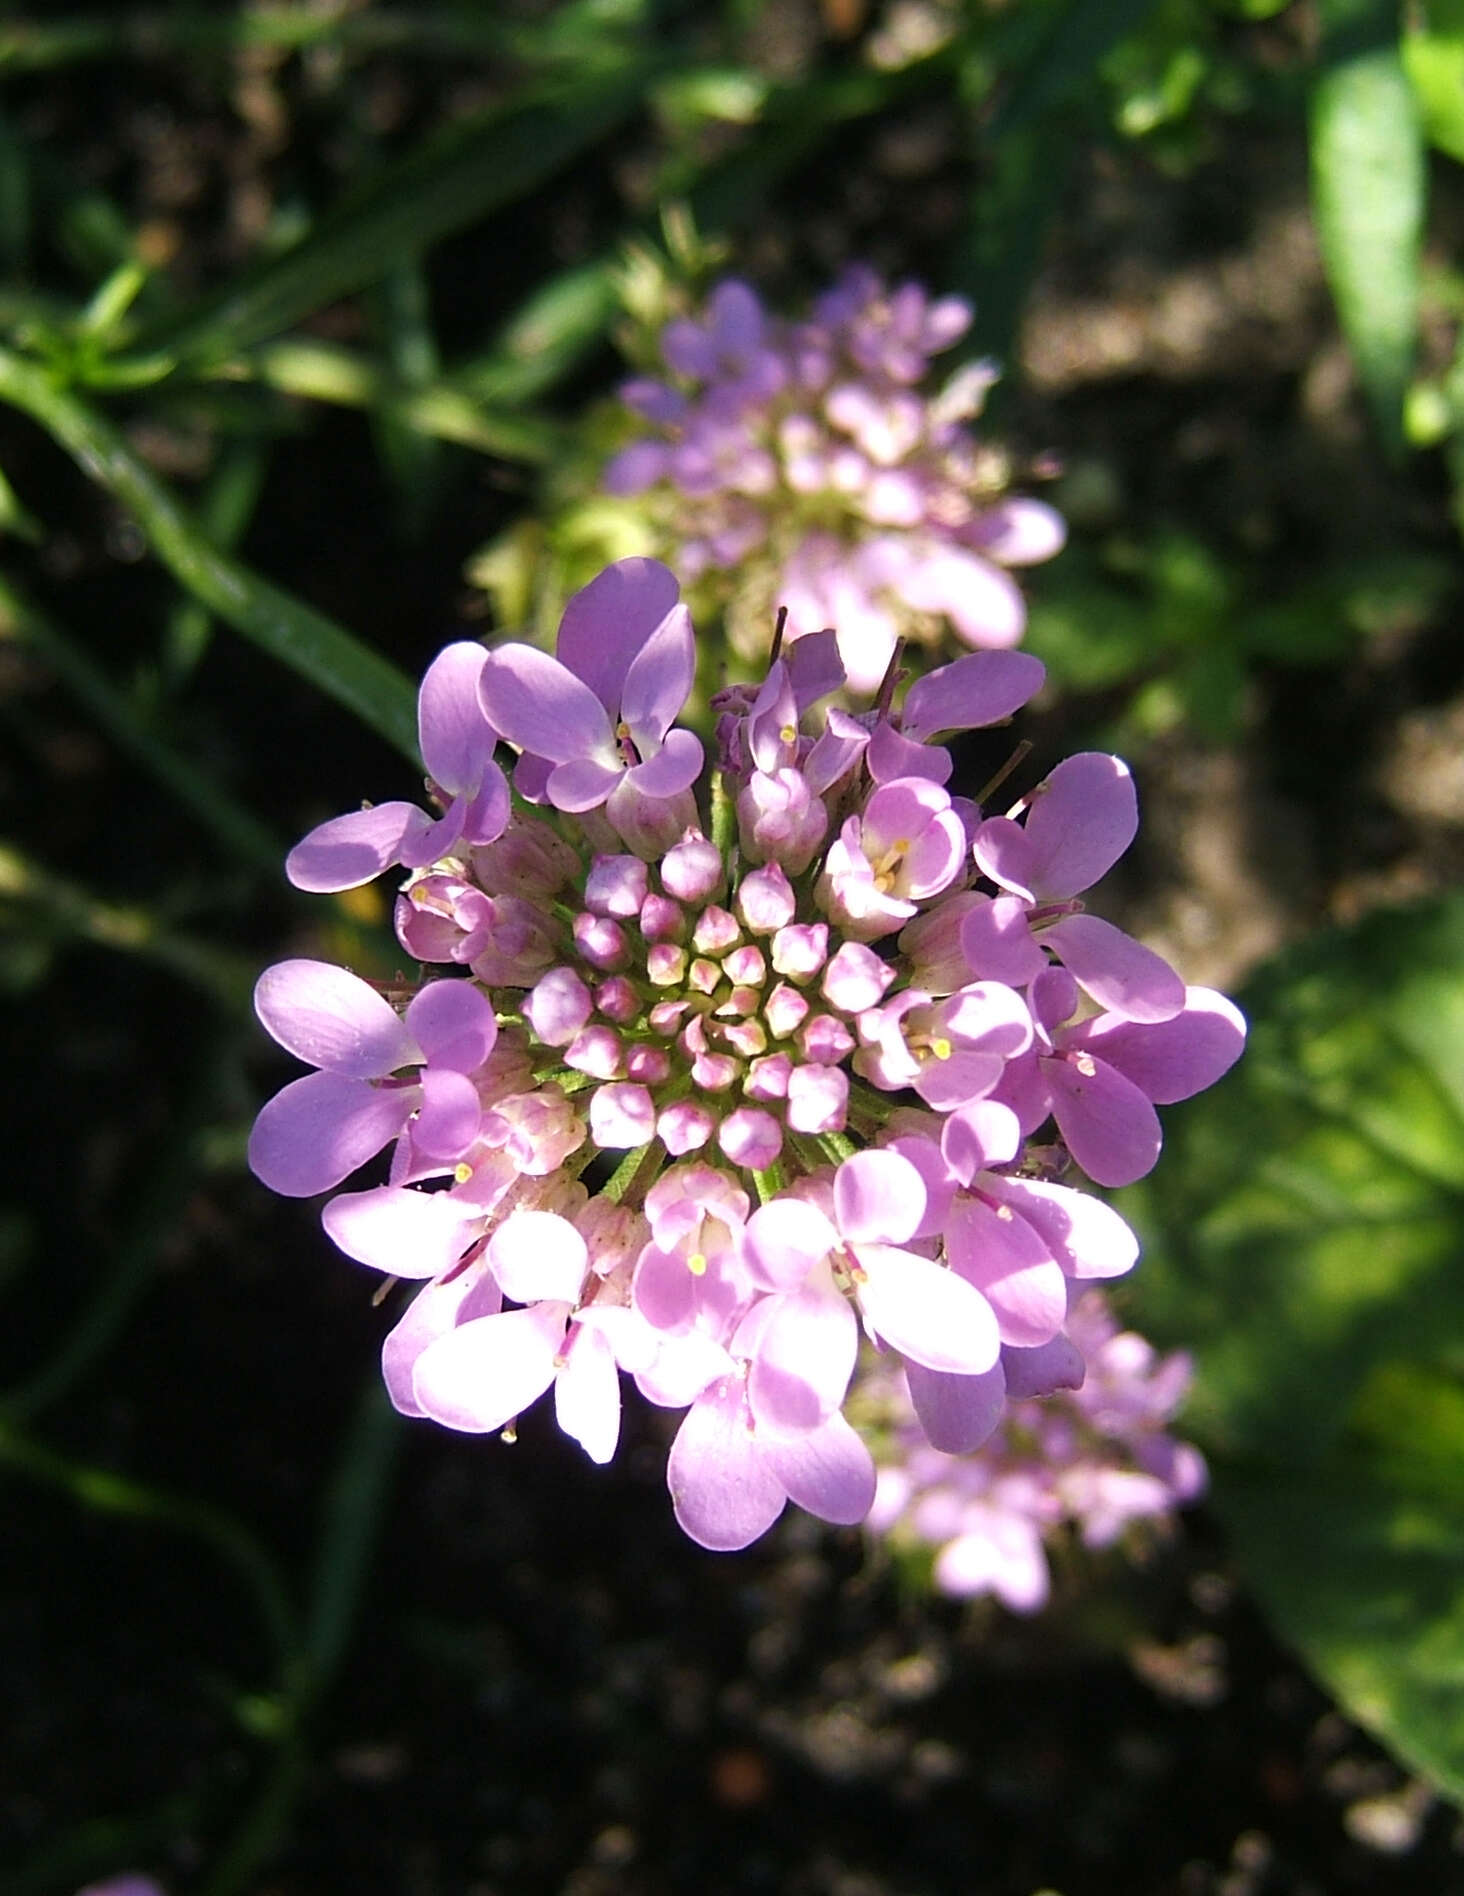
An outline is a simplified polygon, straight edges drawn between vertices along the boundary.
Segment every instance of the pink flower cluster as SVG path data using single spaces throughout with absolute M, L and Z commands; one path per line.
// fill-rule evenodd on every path
M 861 1418 L 879 1439 L 876 1497 L 865 1527 L 895 1544 L 934 1547 L 933 1583 L 955 1597 L 992 1594 L 1015 1613 L 1038 1612 L 1051 1593 L 1046 1544 L 1067 1528 L 1090 1550 L 1112 1548 L 1139 1522 L 1162 1528 L 1176 1509 L 1200 1498 L 1208 1482 L 1200 1451 L 1165 1432 L 1188 1391 L 1193 1365 L 1182 1351 L 1161 1357 L 1141 1335 L 1120 1329 L 1102 1292 L 1089 1287 L 1071 1304 L 1066 1329 L 1072 1353 L 1069 1377 L 1041 1400 L 1029 1399 L 1009 1383 L 1007 1411 L 977 1456 L 953 1457 L 929 1445 L 898 1371 L 881 1364 L 860 1392 Z
M 712 571 L 738 575 L 730 612 L 732 635 L 747 655 L 764 652 L 771 602 L 786 606 L 790 639 L 836 625 L 842 662 L 853 689 L 872 690 L 883 675 L 899 635 L 938 645 L 949 627 L 966 647 L 1011 647 L 1025 631 L 1025 601 L 1006 569 L 1045 560 L 1061 548 L 1066 533 L 1060 515 L 1039 501 L 1007 497 L 1005 459 L 969 431 L 996 373 L 988 363 L 967 367 L 936 395 L 923 391 L 933 357 L 953 346 L 970 325 L 971 307 L 957 296 L 932 301 L 917 283 L 890 289 L 866 266 L 851 266 L 800 323 L 773 319 L 747 284 L 730 278 L 713 289 L 701 320 L 673 320 L 659 338 L 665 374 L 624 384 L 620 397 L 647 432 L 613 457 L 603 478 L 610 493 L 642 497 L 687 580 Z M 769 567 L 752 607 L 755 624 L 743 625 L 738 608 L 758 565 Z
M 1076 756 L 1003 815 L 951 794 L 943 733 L 1003 722 L 1041 683 L 1038 661 L 1012 652 L 971 653 L 858 715 L 818 705 L 846 682 L 833 633 L 810 635 L 774 655 L 760 684 L 723 692 L 709 783 L 700 739 L 676 723 L 694 681 L 693 628 L 669 570 L 637 559 L 612 566 L 569 603 L 553 658 L 525 645 L 448 647 L 423 679 L 419 731 L 436 817 L 399 802 L 327 821 L 292 851 L 287 872 L 302 889 L 339 891 L 403 866 L 396 927 L 405 953 L 439 972 L 383 990 L 329 963 L 289 960 L 263 974 L 255 1005 L 268 1032 L 309 1067 L 259 1113 L 250 1162 L 267 1186 L 299 1197 L 327 1191 L 325 1230 L 351 1258 L 422 1287 L 384 1344 L 385 1379 L 398 1408 L 464 1431 L 500 1431 L 551 1389 L 559 1426 L 602 1463 L 617 1447 L 623 1374 L 653 1403 L 686 1411 L 668 1459 L 678 1520 L 705 1547 L 743 1547 L 775 1521 L 788 1499 L 835 1523 L 863 1520 L 876 1494 L 871 1452 L 843 1413 L 862 1337 L 902 1359 L 927 1439 L 947 1453 L 975 1448 L 1000 1421 L 1007 1395 L 1073 1383 L 1069 1301 L 1078 1287 L 1130 1268 L 1138 1246 L 1118 1214 L 1065 1179 L 1073 1163 L 1105 1185 L 1137 1179 L 1158 1157 L 1160 1104 L 1206 1087 L 1239 1055 L 1245 1028 L 1228 1001 L 1184 984 L 1157 956 L 1084 910 L 1081 896 L 1132 840 L 1138 816 L 1130 773 L 1110 756 Z M 388 1146 L 387 1183 L 336 1191 Z

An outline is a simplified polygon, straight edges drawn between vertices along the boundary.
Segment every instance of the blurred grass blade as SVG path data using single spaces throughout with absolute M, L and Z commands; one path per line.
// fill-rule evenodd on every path
M 1464 0 L 1417 0 L 1406 12 L 1402 51 L 1403 66 L 1418 98 L 1422 112 L 1425 131 L 1430 142 L 1456 160 L 1464 163 Z
M 279 842 L 252 814 L 154 732 L 86 651 L 27 600 L 7 578 L 0 574 L 0 648 L 9 639 L 33 647 L 63 684 L 78 698 L 114 742 L 177 797 L 204 827 L 244 862 L 277 878 L 284 855 Z
M 484 355 L 457 366 L 452 381 L 483 400 L 511 403 L 526 401 L 559 381 L 604 335 L 618 309 L 615 259 L 607 257 L 563 271 L 534 292 L 503 328 Z
M 225 443 L 206 485 L 198 511 L 199 523 L 207 537 L 222 551 L 231 552 L 245 533 L 257 503 L 268 462 L 267 443 L 246 439 Z M 161 664 L 163 688 L 174 693 L 193 673 L 208 647 L 212 630 L 212 616 L 198 600 L 188 595 L 179 599 L 168 616 L 163 633 Z
M 9 1468 L 65 1492 L 80 1506 L 129 1518 L 154 1521 L 203 1542 L 234 1571 L 252 1597 L 278 1663 L 287 1670 L 299 1648 L 296 1617 L 271 1555 L 238 1519 L 207 1504 L 154 1488 L 107 1469 L 73 1461 L 29 1437 L 0 1413 L 0 1468 Z
M 501 458 L 537 464 L 549 459 L 561 427 L 543 417 L 489 410 L 459 376 L 411 390 L 399 387 L 374 361 L 357 352 L 309 337 L 293 337 L 260 347 L 219 367 L 219 377 L 234 381 L 256 379 L 284 394 L 341 406 L 382 410 L 420 433 Z
M 419 259 L 403 257 L 390 267 L 370 297 L 392 378 L 408 396 L 418 394 L 440 377 L 441 362 L 431 323 L 428 283 Z M 400 498 L 402 523 L 408 536 L 420 537 L 441 484 L 444 464 L 440 446 L 431 434 L 406 419 L 389 401 L 373 409 L 371 422 L 378 458 Z
M 314 1691 L 320 1691 L 332 1676 L 345 1652 L 372 1549 L 378 1535 L 390 1480 L 402 1442 L 401 1419 L 388 1399 L 379 1376 L 373 1371 L 360 1399 L 327 1494 L 304 1640 Z
M 1312 202 L 1324 263 L 1345 337 L 1387 453 L 1397 459 L 1403 449 L 1403 402 L 1412 368 L 1419 321 L 1419 264 L 1427 185 L 1423 133 L 1418 101 L 1392 45 L 1362 51 L 1324 70 L 1313 87 L 1310 116 Z
M 0 916 L 8 907 L 28 912 L 37 931 L 49 939 L 70 937 L 160 963 L 211 997 L 231 1015 L 244 1015 L 257 973 L 257 963 L 226 949 L 181 933 L 173 922 L 140 906 L 111 903 L 31 861 L 4 843 L 0 843 Z
M 1026 62 L 1013 81 L 986 131 L 989 138 L 998 139 L 1068 103 L 1079 88 L 1090 88 L 1094 68 L 1117 43 L 1142 27 L 1156 8 L 1157 0 L 1070 0 L 1053 19 L 1039 51 Z
M 415 763 L 417 759 L 415 690 L 405 675 L 342 628 L 219 551 L 202 534 L 170 491 L 144 464 L 119 431 L 32 364 L 0 350 L 0 398 L 20 408 L 51 433 L 81 466 L 128 509 L 147 537 L 152 551 L 200 602 L 271 655 L 328 693 Z
M 543 91 L 528 101 L 481 113 L 452 126 L 405 159 L 387 168 L 352 199 L 336 208 L 294 248 L 220 291 L 202 307 L 137 337 L 132 347 L 143 357 L 165 352 L 187 366 L 216 363 L 287 328 L 320 307 L 380 279 L 400 258 L 418 255 L 445 236 L 526 195 L 638 108 L 650 73 L 649 62 L 616 61 L 590 80 Z

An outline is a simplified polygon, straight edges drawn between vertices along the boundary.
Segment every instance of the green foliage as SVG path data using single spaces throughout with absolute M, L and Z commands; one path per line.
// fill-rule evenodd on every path
M 1353 1714 L 1453 1796 L 1464 1795 L 1464 1117 L 1464 896 L 1456 894 L 1424 909 L 1378 914 L 1355 930 L 1317 939 L 1280 960 L 1245 996 L 1253 1033 L 1247 1057 L 1221 1087 L 1175 1116 L 1165 1156 L 1153 1178 L 1125 1195 L 1149 1248 L 1137 1289 L 1141 1320 L 1163 1338 L 1185 1338 L 1199 1353 L 1200 1377 L 1192 1418 L 1214 1460 L 1214 1499 L 1252 1582 L 1284 1631 Z

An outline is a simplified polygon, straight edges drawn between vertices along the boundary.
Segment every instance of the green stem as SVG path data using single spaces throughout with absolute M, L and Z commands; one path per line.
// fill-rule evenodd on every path
M 408 679 L 393 665 L 336 624 L 219 551 L 200 532 L 176 497 L 145 465 L 118 430 L 33 363 L 0 350 L 0 399 L 24 411 L 49 432 L 92 478 L 127 508 L 149 539 L 152 550 L 184 588 L 221 619 L 344 705 L 416 765 L 415 693 Z

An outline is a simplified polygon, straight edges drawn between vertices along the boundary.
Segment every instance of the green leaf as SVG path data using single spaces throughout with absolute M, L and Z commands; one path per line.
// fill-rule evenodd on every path
M 1420 253 L 1427 185 L 1423 133 L 1417 99 L 1395 48 L 1381 46 L 1345 59 L 1324 71 L 1313 88 L 1310 119 L 1312 199 L 1324 263 L 1342 327 L 1386 448 L 1401 454 L 1403 401 L 1412 368 L 1418 326 Z
M 1428 141 L 1457 160 L 1464 161 L 1464 0 L 1419 0 L 1407 13 L 1402 44 L 1402 63 L 1419 101 Z
M 639 107 L 651 68 L 647 62 L 604 58 L 602 70 L 574 85 L 545 89 L 527 101 L 467 117 L 384 171 L 290 250 L 230 284 L 201 307 L 135 338 L 133 349 L 144 358 L 166 352 L 184 365 L 213 364 L 284 330 L 311 312 L 384 276 L 401 258 L 418 256 L 441 238 L 521 198 Z
M 1215 1460 L 1214 1498 L 1250 1579 L 1282 1629 L 1353 1714 L 1453 1795 L 1464 1796 L 1464 1012 L 1464 893 L 1420 909 L 1377 914 L 1357 929 L 1319 938 L 1278 961 L 1244 997 L 1254 1025 L 1247 1056 L 1221 1086 L 1173 1118 L 1166 1155 L 1152 1178 L 1125 1196 L 1149 1252 L 1135 1290 L 1140 1319 L 1163 1342 L 1183 1340 L 1198 1351 L 1200 1374 L 1191 1421 Z

